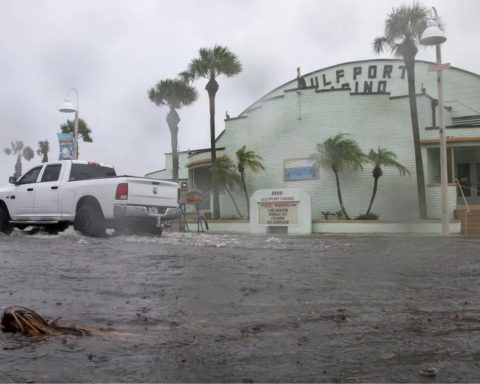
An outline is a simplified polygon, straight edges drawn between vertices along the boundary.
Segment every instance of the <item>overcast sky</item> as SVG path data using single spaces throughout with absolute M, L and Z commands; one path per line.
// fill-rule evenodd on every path
M 14 140 L 20 140 L 36 149 L 40 140 L 49 140 L 51 149 L 49 155 L 52 160 L 59 158 L 56 135 L 60 125 L 74 115 L 57 112 L 69 88 L 76 88 L 80 95 L 80 115 L 92 130 L 93 143 L 79 143 L 80 159 L 112 163 L 120 174 L 141 175 L 164 167 L 164 152 L 171 152 L 169 131 L 165 121 L 167 110 L 154 105 L 147 97 L 147 90 L 162 79 L 175 77 L 198 53 L 198 48 L 224 45 L 237 54 L 243 66 L 243 72 L 234 78 L 219 77 L 220 88 L 217 97 L 217 134 L 223 130 L 225 111 L 235 116 L 257 99 L 274 88 L 294 78 L 297 65 L 305 73 L 344 62 L 375 58 L 390 58 L 389 53 L 376 57 L 372 51 L 372 40 L 384 32 L 384 20 L 392 8 L 408 2 L 390 0 L 161 0 L 0 0 L 0 184 L 6 183 L 13 172 L 16 157 L 5 155 L 3 151 Z M 442 48 L 444 62 L 480 74 L 480 22 L 480 0 L 430 0 L 421 2 L 426 6 L 435 6 L 443 19 L 448 39 Z M 195 83 L 200 95 L 196 103 L 180 110 L 179 150 L 209 147 L 208 100 L 203 79 Z M 435 61 L 434 48 L 420 50 L 417 59 Z M 37 156 L 29 163 L 23 162 L 24 172 L 42 160 Z

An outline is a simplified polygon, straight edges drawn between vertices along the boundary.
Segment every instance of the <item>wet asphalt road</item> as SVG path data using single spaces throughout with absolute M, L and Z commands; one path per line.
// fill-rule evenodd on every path
M 28 234 L 16 231 L 10 236 L 0 235 L 0 308 L 18 304 L 33 309 L 49 320 L 62 316 L 61 322 L 90 326 L 111 327 L 116 331 L 88 337 L 65 336 L 42 338 L 0 333 L 0 382 L 401 382 L 480 382 L 480 239 L 388 236 L 340 236 L 284 237 L 183 233 L 166 233 L 162 237 L 132 236 L 93 239 L 82 236 L 70 229 L 60 235 Z M 422 376 L 422 371 L 433 369 L 434 377 Z

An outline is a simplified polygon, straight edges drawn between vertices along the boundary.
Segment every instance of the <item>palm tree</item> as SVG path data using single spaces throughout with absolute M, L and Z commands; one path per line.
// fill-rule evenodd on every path
M 378 147 L 377 151 L 371 149 L 367 156 L 366 161 L 367 161 L 374 165 L 374 170 L 373 168 L 372 174 L 374 181 L 373 191 L 366 215 L 368 216 L 370 212 L 374 200 L 377 192 L 378 180 L 383 174 L 382 166 L 383 167 L 387 166 L 396 168 L 402 176 L 410 175 L 409 170 L 401 164 L 396 161 L 397 155 L 394 153 L 384 148 Z
M 12 155 L 17 156 L 17 160 L 15 166 L 14 176 L 18 179 L 22 174 L 22 163 L 21 161 L 22 157 L 29 161 L 34 157 L 34 152 L 29 146 L 25 147 L 22 141 L 11 142 L 11 148 L 5 148 L 4 151 L 7 155 Z
M 247 150 L 245 145 L 236 151 L 237 163 L 237 168 L 241 176 L 241 181 L 246 200 L 247 208 L 247 220 L 249 217 L 250 210 L 249 197 L 247 191 L 245 178 L 245 174 L 247 170 L 252 171 L 256 173 L 266 169 L 260 161 L 264 159 L 251 150 Z
M 196 89 L 183 80 L 177 79 L 169 79 L 165 80 L 162 80 L 153 88 L 148 91 L 148 98 L 158 106 L 168 106 L 170 110 L 165 119 L 170 130 L 171 138 L 173 173 L 172 177 L 174 181 L 178 182 L 179 165 L 178 150 L 178 125 L 181 119 L 176 111 L 184 106 L 192 104 L 197 99 L 198 95 Z
M 39 141 L 38 144 L 39 146 L 37 150 L 37 154 L 40 156 L 42 156 L 42 162 L 48 162 L 49 143 L 46 139 L 45 141 Z
M 417 45 L 429 19 L 429 10 L 418 3 L 414 2 L 411 6 L 403 5 L 398 8 L 394 8 L 388 16 L 385 22 L 385 27 L 384 36 L 374 38 L 373 47 L 374 52 L 378 54 L 389 48 L 396 57 L 400 57 L 404 59 L 407 74 L 410 112 L 414 146 L 417 180 L 417 190 L 419 202 L 419 214 L 420 218 L 426 218 L 426 205 L 425 184 L 421 150 L 416 99 L 415 80 L 415 57 L 418 51 Z
M 192 59 L 186 71 L 179 74 L 185 81 L 192 81 L 200 78 L 204 78 L 208 80 L 207 84 L 205 88 L 207 90 L 209 98 L 210 122 L 211 163 L 214 163 L 216 159 L 216 149 L 215 142 L 216 138 L 215 129 L 215 97 L 220 85 L 216 80 L 220 75 L 224 75 L 231 77 L 241 72 L 242 68 L 241 64 L 237 56 L 226 47 L 216 45 L 212 48 L 201 48 L 199 51 L 199 57 Z M 214 172 L 212 172 L 213 196 L 213 217 L 217 219 L 220 215 L 218 187 L 216 186 Z
M 90 135 L 92 131 L 91 130 L 83 119 L 79 118 L 78 121 L 78 133 L 84 142 L 93 142 L 93 140 Z M 63 134 L 64 133 L 74 133 L 74 119 L 72 122 L 71 120 L 67 120 L 67 122 L 61 125 L 60 128 Z M 79 153 L 77 149 L 77 154 Z
M 344 207 L 341 191 L 339 173 L 346 170 L 352 170 L 363 169 L 362 164 L 364 161 L 365 156 L 356 142 L 352 139 L 345 138 L 346 134 L 340 133 L 327 139 L 320 144 L 317 144 L 317 152 L 311 155 L 311 159 L 314 160 L 315 167 L 321 167 L 327 170 L 333 171 L 335 177 L 337 189 L 337 193 L 341 209 L 346 219 L 350 219 Z
M 228 156 L 224 155 L 216 159 L 215 163 L 213 164 L 212 171 L 215 176 L 215 181 L 219 186 L 223 186 L 225 190 L 231 199 L 234 206 L 239 217 L 242 219 L 243 217 L 233 196 L 232 191 L 241 185 L 241 177 L 239 173 L 237 173 L 235 165 L 231 159 Z

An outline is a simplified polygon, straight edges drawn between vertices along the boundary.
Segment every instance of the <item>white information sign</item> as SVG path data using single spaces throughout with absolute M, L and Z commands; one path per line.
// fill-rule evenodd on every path
M 250 224 L 252 232 L 261 233 L 268 233 L 270 227 L 283 227 L 288 228 L 288 233 L 296 233 L 300 234 L 311 233 L 311 198 L 304 191 L 294 188 L 284 188 L 286 189 L 264 190 L 258 190 L 251 196 Z
M 283 226 L 288 225 L 298 225 L 298 202 L 292 201 L 279 201 L 275 202 L 267 202 L 259 203 L 259 215 L 258 217 L 260 225 L 279 225 Z

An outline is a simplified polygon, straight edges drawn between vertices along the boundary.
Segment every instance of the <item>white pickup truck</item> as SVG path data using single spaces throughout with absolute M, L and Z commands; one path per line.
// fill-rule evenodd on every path
M 137 228 L 141 227 L 154 233 L 161 234 L 163 221 L 178 217 L 178 183 L 130 176 L 117 176 L 113 167 L 109 165 L 75 160 L 67 160 L 44 163 L 31 169 L 20 178 L 10 177 L 10 184 L 0 188 L 0 231 L 9 233 L 16 227 L 23 229 L 29 226 L 44 226 L 50 233 L 66 229 L 72 223 L 75 229 L 88 236 L 100 237 L 104 235 L 107 227 L 119 231 L 131 224 Z

